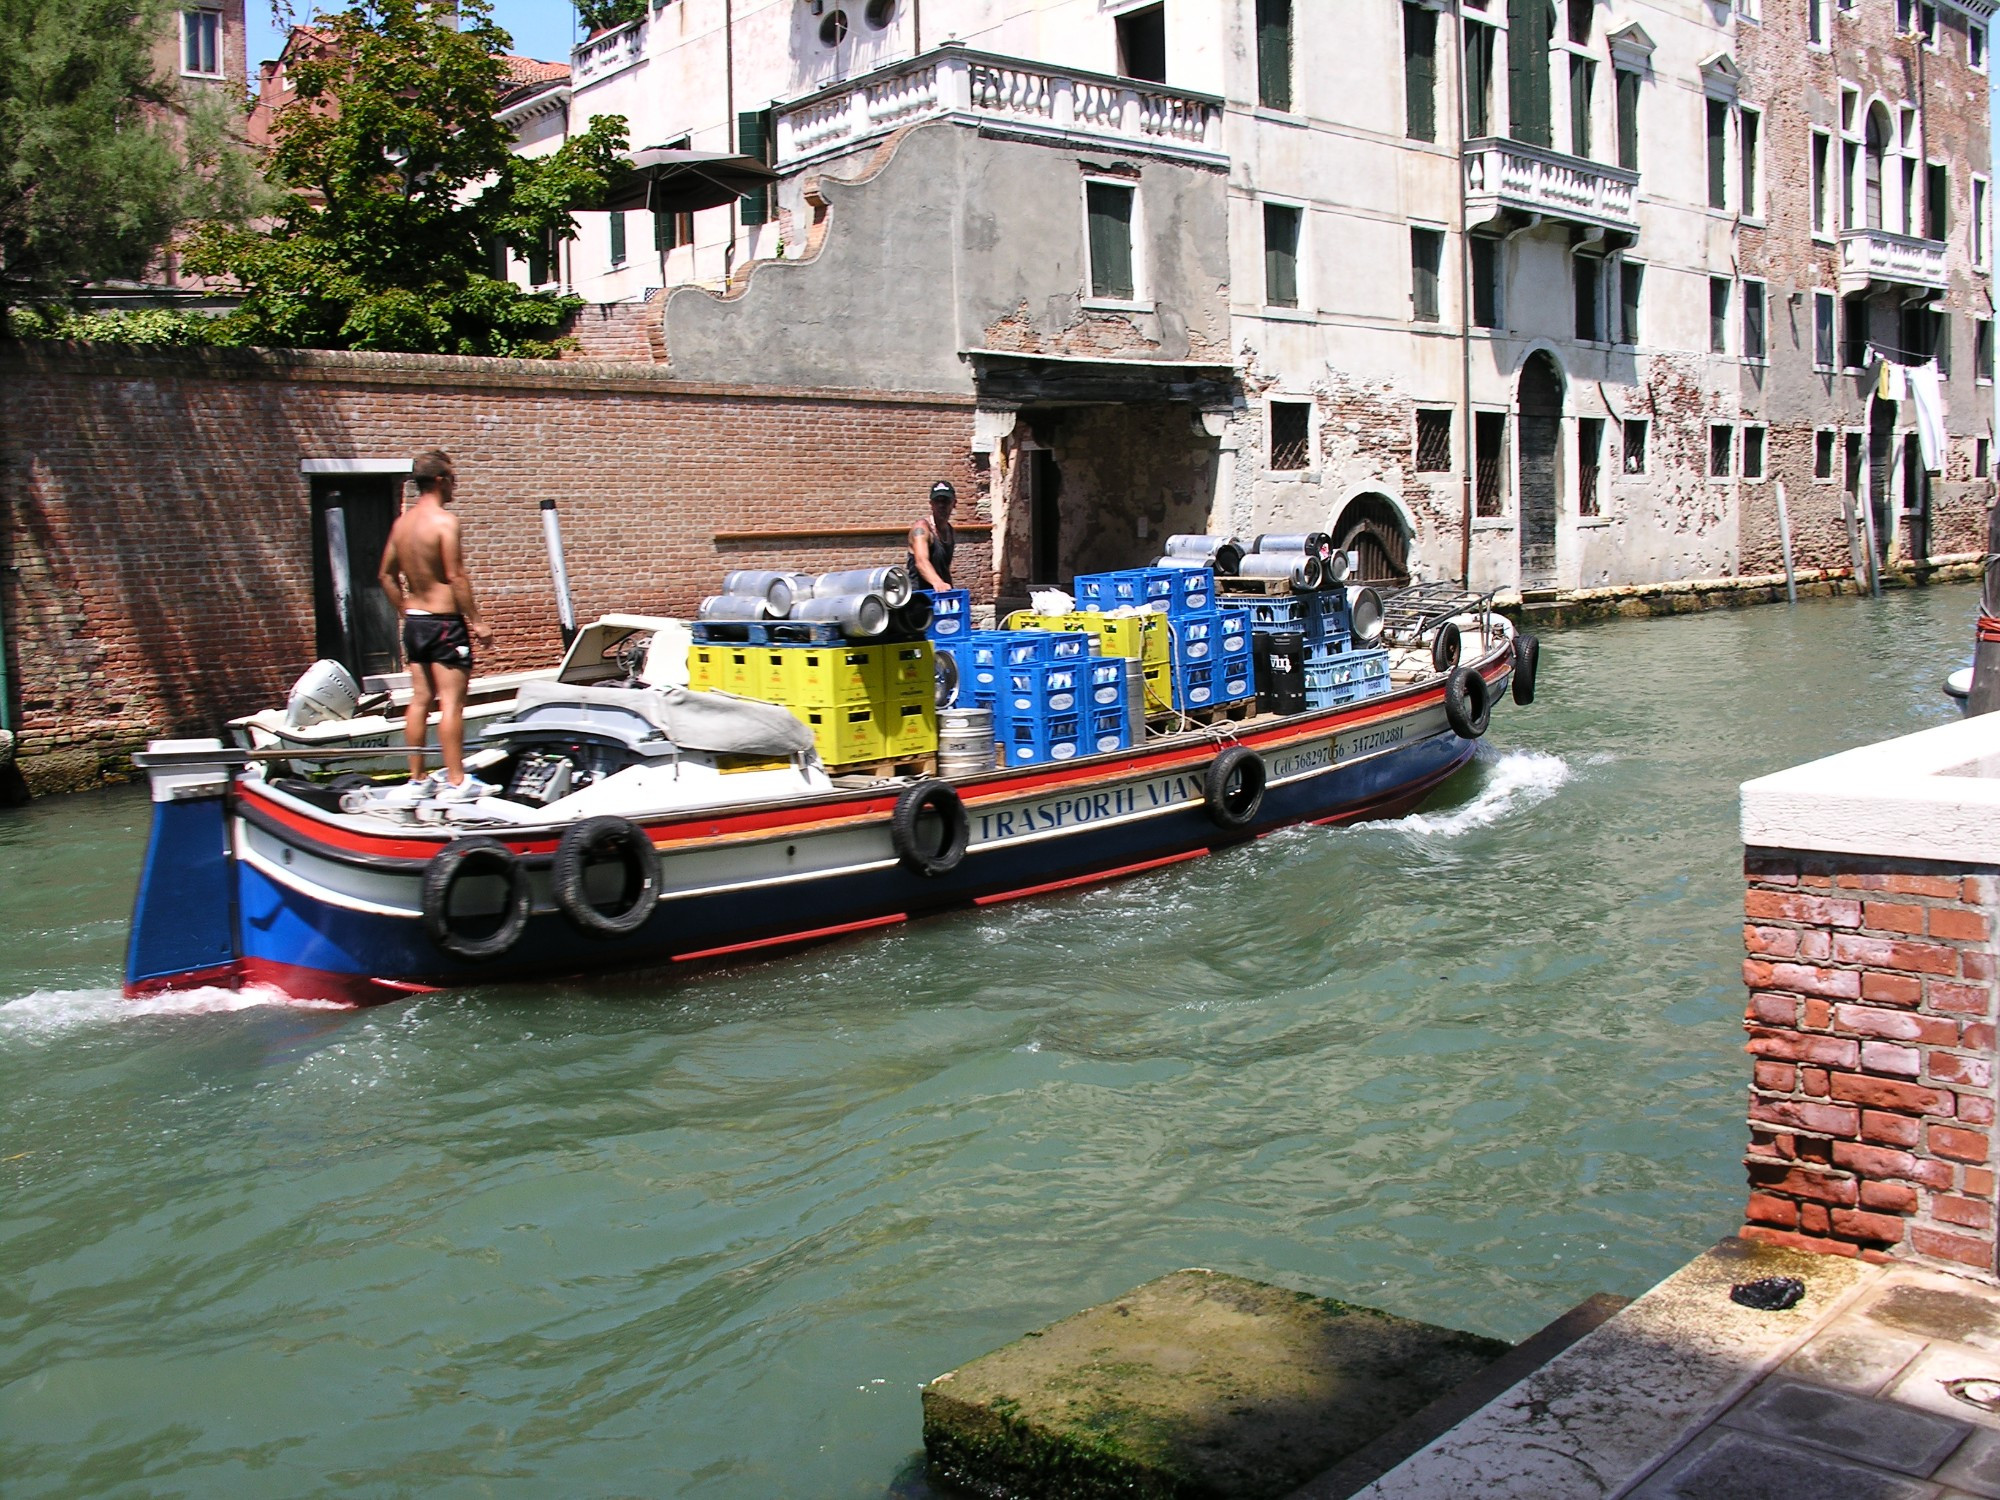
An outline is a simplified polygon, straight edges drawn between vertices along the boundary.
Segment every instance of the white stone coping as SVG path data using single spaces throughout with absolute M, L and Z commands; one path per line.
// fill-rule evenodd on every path
M 1845 752 L 1744 783 L 1741 788 L 1741 835 L 1745 846 L 1822 851 L 2000 865 L 2000 713 L 1966 719 Z

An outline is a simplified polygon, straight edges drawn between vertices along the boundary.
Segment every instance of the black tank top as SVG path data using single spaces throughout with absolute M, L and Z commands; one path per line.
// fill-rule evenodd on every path
M 930 527 L 928 558 L 933 570 L 949 584 L 952 580 L 951 566 L 955 550 L 955 528 L 948 522 L 941 528 L 929 518 L 925 518 Z M 911 553 L 907 564 L 913 586 L 922 587 L 925 581 L 924 575 L 919 571 L 914 553 Z

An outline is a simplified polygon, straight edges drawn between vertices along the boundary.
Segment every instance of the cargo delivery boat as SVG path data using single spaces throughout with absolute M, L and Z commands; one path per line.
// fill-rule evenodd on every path
M 217 741 L 158 741 L 136 759 L 150 777 L 154 818 L 132 925 L 126 993 L 210 986 L 270 988 L 292 997 L 365 1005 L 447 988 L 623 970 L 673 970 L 727 963 L 938 913 L 1048 893 L 1162 868 L 1300 824 L 1337 824 L 1407 812 L 1469 762 L 1492 707 L 1512 683 L 1517 702 L 1533 699 L 1534 641 L 1485 611 L 1451 624 L 1454 660 L 1352 705 L 1187 726 L 1108 752 L 949 777 L 829 777 L 803 725 L 780 707 L 681 687 L 536 680 L 521 687 L 512 715 L 487 723 L 481 753 L 507 794 L 446 806 L 386 807 L 374 793 L 282 775 L 282 765 Z

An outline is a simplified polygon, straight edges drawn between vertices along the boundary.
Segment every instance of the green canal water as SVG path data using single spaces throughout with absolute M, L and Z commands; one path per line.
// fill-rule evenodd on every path
M 1745 777 L 1948 718 L 1940 677 L 1968 657 L 1976 591 L 1963 587 L 1572 630 L 1545 640 L 1541 702 L 1502 710 L 1479 761 L 1421 813 L 1386 826 L 1288 832 L 1246 849 L 1095 891 L 933 921 L 678 986 L 597 985 L 433 996 L 363 1014 L 253 1002 L 219 993 L 129 1005 L 114 990 L 148 805 L 135 788 L 0 812 L 0 1482 L 7 1496 L 920 1496 L 918 1385 L 943 1370 L 1174 1267 L 1211 1266 L 1514 1339 L 1598 1289 L 1636 1294 L 1739 1222 L 1744 1107 L 1736 786 Z

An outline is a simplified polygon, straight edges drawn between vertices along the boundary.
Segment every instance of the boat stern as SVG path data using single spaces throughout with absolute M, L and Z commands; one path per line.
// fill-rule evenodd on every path
M 153 816 L 132 919 L 124 987 L 127 996 L 209 985 L 236 986 L 239 977 L 234 862 L 229 843 L 226 803 L 234 763 L 241 759 L 215 739 L 155 740 L 134 760 L 149 777 Z

